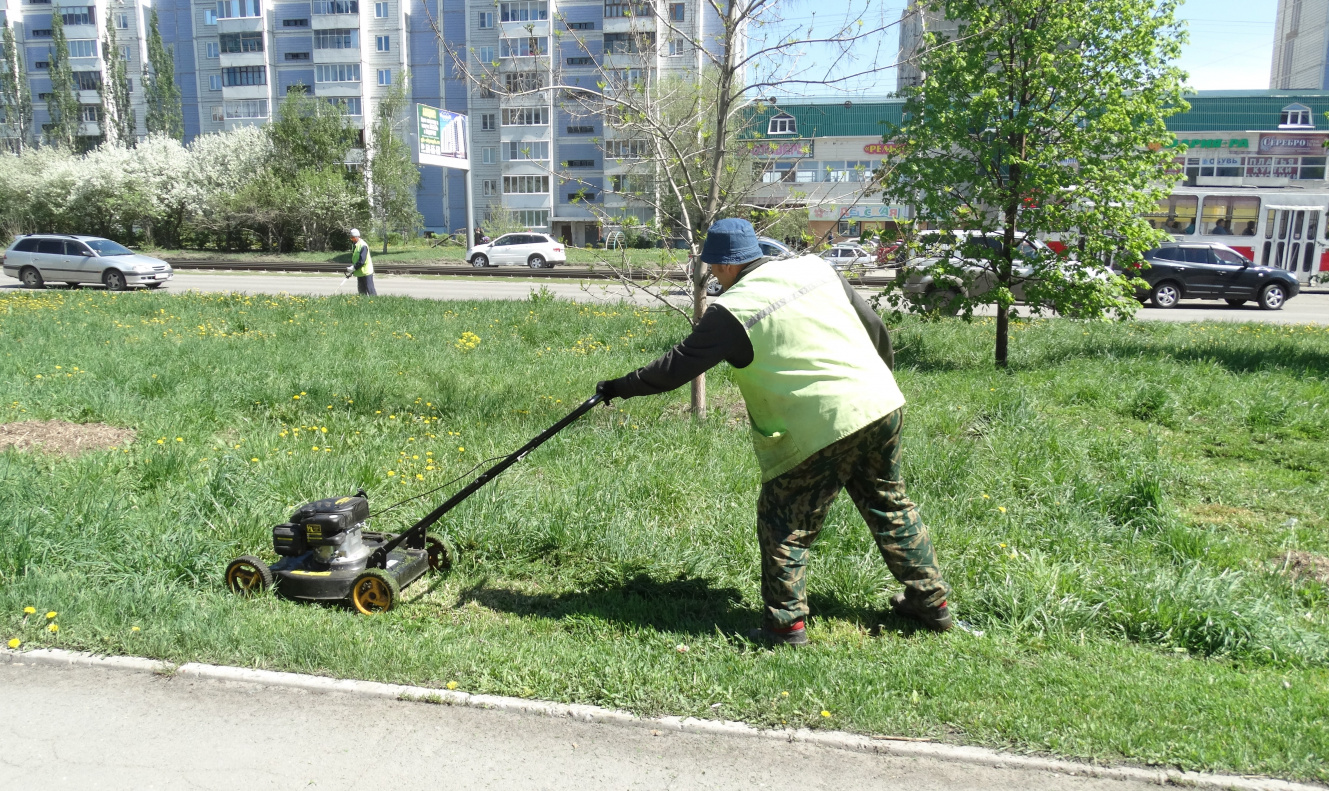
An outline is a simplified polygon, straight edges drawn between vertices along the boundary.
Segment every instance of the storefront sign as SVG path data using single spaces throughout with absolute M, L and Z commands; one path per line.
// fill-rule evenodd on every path
M 1259 153 L 1271 153 L 1283 155 L 1290 154 L 1303 154 L 1317 156 L 1324 156 L 1325 141 L 1329 139 L 1329 135 L 1321 134 L 1283 135 L 1268 134 L 1260 136 L 1259 147 Z
M 863 146 L 864 153 L 872 155 L 883 155 L 892 153 L 900 149 L 900 145 L 893 143 L 873 143 Z
M 894 206 L 882 204 L 866 204 L 847 206 L 829 204 L 809 208 L 809 219 L 837 221 L 842 220 L 895 220 L 910 219 L 910 210 L 908 206 Z
M 1250 141 L 1246 138 L 1207 138 L 1185 139 L 1179 138 L 1166 147 L 1171 148 L 1184 146 L 1190 149 L 1209 148 L 1248 149 Z

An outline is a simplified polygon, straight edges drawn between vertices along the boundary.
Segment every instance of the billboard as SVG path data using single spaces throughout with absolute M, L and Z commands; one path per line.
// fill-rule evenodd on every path
M 908 206 L 896 206 L 880 204 L 848 205 L 827 204 L 809 207 L 809 219 L 814 220 L 905 220 L 910 218 L 910 210 Z
M 468 120 L 467 116 L 416 103 L 416 151 L 418 164 L 465 170 L 470 170 L 468 143 Z

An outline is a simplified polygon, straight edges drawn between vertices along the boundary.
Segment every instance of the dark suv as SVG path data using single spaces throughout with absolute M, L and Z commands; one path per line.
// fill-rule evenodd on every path
M 1149 291 L 1138 295 L 1142 301 L 1147 297 L 1156 308 L 1174 308 L 1181 299 L 1222 299 L 1235 308 L 1254 298 L 1263 310 L 1280 310 L 1286 301 L 1299 293 L 1299 283 L 1294 275 L 1281 269 L 1255 266 L 1243 256 L 1225 245 L 1213 243 L 1166 244 L 1143 255 L 1150 266 L 1127 269 L 1126 273 L 1140 277 L 1150 285 Z

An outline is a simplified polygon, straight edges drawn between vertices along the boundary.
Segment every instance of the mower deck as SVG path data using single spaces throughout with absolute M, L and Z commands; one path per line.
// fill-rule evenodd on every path
M 285 598 L 315 601 L 347 600 L 351 595 L 353 582 L 365 569 L 364 563 L 348 568 L 331 569 L 314 562 L 313 552 L 296 557 L 283 558 L 270 567 L 276 591 Z M 389 552 L 384 571 L 396 581 L 399 588 L 403 589 L 420 577 L 429 569 L 428 551 L 424 549 L 411 549 L 401 545 Z M 396 536 L 388 534 L 366 532 L 362 536 L 367 547 L 376 548 Z

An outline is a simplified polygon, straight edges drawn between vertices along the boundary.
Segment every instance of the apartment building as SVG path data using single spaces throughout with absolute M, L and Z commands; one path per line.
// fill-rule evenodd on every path
M 934 10 L 924 10 L 917 0 L 911 0 L 903 11 L 899 25 L 899 42 L 897 58 L 897 92 L 921 85 L 922 75 L 918 67 L 918 58 L 923 45 L 924 32 L 936 33 L 953 39 L 957 34 L 959 23 L 955 20 L 947 20 L 944 14 Z
M 155 0 L 163 42 L 171 49 L 183 104 L 185 139 L 270 120 L 289 91 L 300 90 L 337 104 L 355 127 L 371 127 L 375 106 L 404 71 L 413 101 L 470 116 L 476 218 L 504 210 L 530 228 L 546 230 L 578 245 L 599 240 L 604 213 L 650 221 L 649 213 L 613 189 L 641 147 L 618 139 L 603 117 L 555 86 L 597 87 L 607 72 L 627 83 L 698 70 L 702 54 L 685 42 L 720 33 L 721 21 L 703 0 L 266 0 Z M 85 135 L 99 135 L 97 88 L 105 69 L 100 50 L 107 23 L 116 25 L 122 57 L 128 58 L 139 134 L 144 133 L 141 84 L 151 0 L 76 0 L 94 5 L 62 5 L 60 0 L 0 0 L 0 13 L 20 40 L 35 100 L 35 123 L 49 123 L 43 99 L 50 92 L 47 68 L 51 15 L 57 7 L 63 18 L 87 119 Z M 465 178 L 461 172 L 423 166 L 417 202 L 428 230 L 451 231 L 466 225 Z
M 1279 0 L 1275 26 L 1274 44 L 1269 87 L 1278 90 L 1329 90 L 1329 0 Z
M 143 134 L 144 112 L 142 86 L 142 68 L 146 58 L 144 9 L 140 3 L 115 0 L 78 0 L 78 5 L 41 0 L 0 0 L 0 25 L 8 26 L 14 35 L 29 83 L 33 101 L 33 124 L 36 129 L 46 128 L 52 119 L 46 105 L 52 91 L 50 76 L 52 18 L 57 12 L 61 15 L 81 112 L 80 135 L 94 139 L 101 135 L 101 100 L 98 91 L 106 73 L 105 62 L 117 56 L 126 62 L 131 101 L 138 133 Z M 115 28 L 117 53 L 103 53 L 109 25 Z

